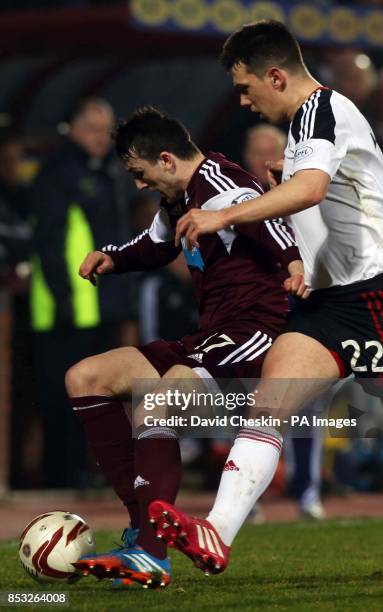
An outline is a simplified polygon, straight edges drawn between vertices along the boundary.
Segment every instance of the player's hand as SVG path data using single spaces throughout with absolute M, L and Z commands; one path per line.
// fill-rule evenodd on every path
M 96 283 L 96 275 L 100 275 L 112 272 L 114 268 L 114 263 L 111 257 L 107 254 L 100 251 L 89 252 L 88 254 L 82 263 L 79 269 L 79 275 L 83 278 L 89 280 L 95 287 Z
M 308 298 L 311 290 L 309 286 L 305 283 L 303 274 L 295 274 L 287 278 L 284 283 L 284 287 L 287 292 L 300 298 L 304 299 Z
M 176 228 L 175 242 L 176 246 L 180 246 L 181 238 L 185 236 L 186 242 L 185 247 L 189 249 L 199 246 L 198 241 L 198 237 L 202 234 L 213 233 L 224 228 L 225 224 L 222 215 L 222 211 L 208 211 L 197 209 L 192 209 L 178 220 Z
M 280 159 L 281 160 L 270 161 L 266 161 L 265 163 L 267 170 L 267 176 L 270 188 L 271 189 L 275 187 L 281 183 L 282 179 L 283 164 L 284 160 Z

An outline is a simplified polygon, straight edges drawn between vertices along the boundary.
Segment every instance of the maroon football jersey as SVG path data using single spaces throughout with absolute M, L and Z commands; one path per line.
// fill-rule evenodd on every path
M 186 261 L 190 271 L 199 305 L 199 330 L 212 329 L 234 321 L 255 325 L 254 321 L 262 322 L 271 329 L 279 329 L 284 322 L 288 308 L 287 295 L 282 285 L 287 274 L 286 270 L 289 263 L 300 258 L 292 232 L 280 218 L 268 221 L 235 226 L 199 238 L 199 248 L 191 250 L 183 249 Z M 260 196 L 262 188 L 256 178 L 218 153 L 209 153 L 193 174 L 186 190 L 184 201 L 175 203 L 163 203 L 150 228 L 128 243 L 119 247 L 110 244 L 102 249 L 114 259 L 115 272 L 152 269 L 172 261 L 181 250 L 174 245 L 174 232 L 177 221 L 187 210 L 195 207 L 207 210 L 218 210 Z

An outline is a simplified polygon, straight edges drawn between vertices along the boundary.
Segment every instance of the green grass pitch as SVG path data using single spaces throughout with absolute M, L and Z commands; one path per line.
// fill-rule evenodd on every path
M 305 522 L 290 524 L 271 524 L 263 526 L 246 526 L 236 540 L 229 568 L 219 576 L 205 577 L 201 571 L 195 569 L 189 560 L 177 552 L 172 552 L 174 582 L 162 591 L 150 591 L 135 587 L 116 591 L 107 580 L 98 582 L 92 577 L 85 578 L 73 585 L 55 583 L 40 585 L 27 576 L 18 561 L 16 541 L 0 543 L 0 590 L 62 590 L 70 593 L 69 610 L 76 612 L 105 612 L 129 610 L 136 612 L 158 611 L 171 612 L 210 610 L 217 612 L 228 610 L 288 610 L 327 611 L 338 610 L 343 611 L 383 611 L 383 520 L 332 520 L 319 523 Z M 98 533 L 96 537 L 98 551 L 108 550 L 120 539 L 118 533 Z M 28 606 L 29 610 L 56 610 L 69 608 L 46 606 L 42 607 Z

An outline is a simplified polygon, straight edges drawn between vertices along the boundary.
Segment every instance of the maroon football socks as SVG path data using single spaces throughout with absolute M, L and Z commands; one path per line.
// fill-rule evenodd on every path
M 179 444 L 175 432 L 171 430 L 152 428 L 135 441 L 135 491 L 139 506 L 140 518 L 140 528 L 137 543 L 148 552 L 159 559 L 165 558 L 167 554 L 167 544 L 156 536 L 155 532 L 149 521 L 148 512 L 148 505 L 156 499 L 160 498 L 170 503 L 174 503 L 179 489 L 181 477 L 181 462 Z
M 132 428 L 121 401 L 105 396 L 86 396 L 70 398 L 72 408 L 84 427 L 90 447 L 104 475 L 128 510 L 133 528 L 140 528 L 137 544 L 159 559 L 165 558 L 167 553 L 167 544 L 157 538 L 148 518 L 148 505 L 156 499 L 160 498 L 170 503 L 174 503 L 179 489 L 181 477 L 181 460 L 178 440 L 174 431 L 166 428 L 152 428 L 148 431 L 138 432 L 138 439 L 132 438 Z
M 83 426 L 91 449 L 104 475 L 126 507 L 129 513 L 132 527 L 139 528 L 139 508 L 134 489 L 134 446 L 136 441 L 132 437 L 132 431 L 130 422 L 126 415 L 121 401 L 105 396 L 86 396 L 69 398 L 73 409 Z

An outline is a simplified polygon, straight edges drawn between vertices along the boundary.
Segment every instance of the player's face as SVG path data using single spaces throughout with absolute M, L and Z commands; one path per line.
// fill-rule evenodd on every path
M 148 189 L 150 191 L 159 191 L 169 202 L 176 197 L 174 183 L 166 161 L 161 158 L 155 162 L 151 162 L 137 156 L 130 156 L 126 166 L 128 172 L 132 174 L 136 186 L 138 190 Z
M 231 73 L 234 85 L 240 96 L 240 105 L 249 107 L 252 112 L 258 113 L 265 119 L 272 123 L 279 123 L 284 119 L 281 115 L 280 109 L 278 109 L 279 101 L 277 98 L 275 89 L 272 85 L 272 80 L 267 74 L 262 78 L 258 77 L 247 70 L 247 65 L 240 63 L 231 69 Z

